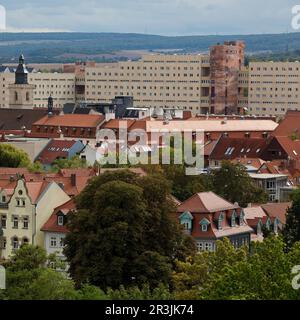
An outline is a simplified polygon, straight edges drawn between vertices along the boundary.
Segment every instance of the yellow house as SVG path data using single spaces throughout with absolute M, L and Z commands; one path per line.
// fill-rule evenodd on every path
M 13 251 L 18 249 L 21 245 L 26 243 L 35 245 L 44 246 L 44 234 L 40 229 L 49 218 L 56 207 L 71 199 L 62 189 L 59 185 L 54 182 L 41 181 L 39 182 L 26 182 L 20 176 L 17 181 L 1 181 L 0 188 L 0 257 L 7 259 Z

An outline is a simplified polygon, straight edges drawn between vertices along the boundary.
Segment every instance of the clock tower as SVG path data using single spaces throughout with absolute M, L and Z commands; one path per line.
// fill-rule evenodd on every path
M 33 109 L 34 104 L 33 103 L 33 96 L 35 85 L 28 84 L 28 75 L 29 73 L 27 69 L 25 64 L 25 60 L 23 54 L 19 58 L 19 64 L 16 70 L 15 75 L 15 83 L 9 85 L 9 108 L 18 109 Z

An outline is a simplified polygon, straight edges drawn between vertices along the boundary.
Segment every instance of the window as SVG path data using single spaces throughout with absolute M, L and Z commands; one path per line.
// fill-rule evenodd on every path
M 2 217 L 1 215 L 1 226 L 4 230 L 6 228 L 6 224 L 7 218 L 4 214 Z
M 6 201 L 6 196 L 2 196 L 2 203 L 5 203 Z
M 26 238 L 23 238 L 22 243 L 24 245 L 29 244 L 29 242 L 28 238 L 24 237 Z
M 29 221 L 28 217 L 24 217 L 23 222 L 23 229 L 28 229 L 29 225 Z
M 60 238 L 60 247 L 64 247 L 64 238 Z
M 244 219 L 244 213 L 242 210 L 239 218 L 239 222 L 240 226 L 243 226 L 245 224 Z
M 18 217 L 14 217 L 13 220 L 13 227 L 14 229 L 18 229 Z
M 235 227 L 236 225 L 236 211 L 234 210 L 231 217 L 231 227 Z
M 203 232 L 207 232 L 208 230 L 208 226 L 210 225 L 210 221 L 205 218 L 203 218 L 200 222 L 201 227 L 201 231 Z
M 278 226 L 279 222 L 277 218 L 276 218 L 274 222 L 274 233 L 277 234 L 278 232 Z
M 55 237 L 51 237 L 50 242 L 50 247 L 57 247 L 57 238 Z
M 197 250 L 198 252 L 207 251 L 213 251 L 213 243 L 211 242 L 197 242 L 196 247 L 197 245 Z
M 221 230 L 223 226 L 224 213 L 222 212 L 221 211 L 218 221 L 218 229 Z
M 257 227 L 257 235 L 262 235 L 262 228 L 261 221 L 259 221 Z
M 59 215 L 58 218 L 58 224 L 59 226 L 63 226 L 64 224 L 64 217 L 61 215 Z
M 12 242 L 13 248 L 14 249 L 18 249 L 19 247 L 19 241 L 17 237 L 14 237 Z
M 7 245 L 6 238 L 5 239 L 3 236 L 2 241 L 0 241 L 0 249 L 1 249 L 5 250 L 6 248 L 6 243 Z

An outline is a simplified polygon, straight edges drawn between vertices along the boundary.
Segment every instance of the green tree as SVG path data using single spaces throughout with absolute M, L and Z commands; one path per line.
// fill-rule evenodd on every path
M 287 210 L 286 223 L 283 232 L 283 236 L 288 249 L 290 249 L 295 242 L 300 241 L 300 188 L 299 188 L 293 192 L 291 196 L 292 202 L 292 203 L 291 207 Z
M 27 153 L 19 149 L 18 149 L 12 145 L 8 144 L 0 143 L 0 167 L 10 167 L 15 168 L 22 167 L 26 167 L 30 166 L 31 163 Z
M 293 267 L 299 263 L 300 253 L 300 242 L 296 243 L 288 254 L 286 253 L 284 241 L 279 237 L 270 237 L 261 242 L 252 244 L 251 254 L 246 248 L 241 248 L 237 250 L 231 245 L 228 239 L 217 243 L 217 248 L 216 252 L 204 252 L 197 255 L 193 261 L 181 262 L 178 263 L 177 271 L 174 273 L 173 280 L 175 288 L 174 296 L 178 299 L 233 300 L 269 300 L 300 299 L 300 292 L 292 288 L 292 280 L 294 276 L 291 272 Z
M 240 206 L 245 207 L 250 203 L 263 203 L 267 202 L 267 196 L 265 192 L 254 184 L 249 176 L 246 171 L 245 167 L 239 164 L 233 164 L 228 161 L 222 161 L 222 167 L 218 170 L 214 170 L 212 173 L 212 182 L 213 190 L 215 193 L 232 202 L 238 202 Z
M 64 274 L 58 272 L 46 266 L 47 260 L 47 256 L 45 250 L 39 247 L 28 245 L 24 245 L 14 253 L 10 260 L 6 263 L 7 279 L 7 288 L 5 291 L 5 299 L 14 300 L 52 300 L 73 299 L 76 293 L 73 281 L 66 278 Z
M 109 287 L 116 289 L 122 284 L 127 287 L 136 284 L 140 285 L 147 281 L 152 288 L 156 286 L 161 282 L 168 283 L 171 273 L 171 268 L 175 259 L 193 253 L 194 247 L 192 240 L 187 240 L 174 217 L 175 209 L 168 198 L 169 192 L 169 186 L 168 182 L 158 177 L 142 177 L 125 170 L 116 172 L 109 172 L 94 178 L 76 200 L 78 211 L 70 217 L 69 226 L 71 232 L 67 235 L 65 253 L 69 261 L 71 275 L 78 285 L 89 283 L 96 285 L 105 290 Z
M 78 156 L 75 156 L 70 159 L 56 159 L 52 165 L 52 171 L 56 172 L 60 170 L 61 169 L 70 169 L 87 168 L 87 164 L 85 159 L 83 159 Z

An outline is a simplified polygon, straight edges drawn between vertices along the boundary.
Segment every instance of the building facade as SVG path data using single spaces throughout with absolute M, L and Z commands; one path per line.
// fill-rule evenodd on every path
M 55 207 L 69 200 L 69 196 L 54 182 L 27 182 L 20 177 L 17 181 L 10 181 L 4 186 L 0 188 L 0 214 L 1 218 L 0 225 L 1 230 L 0 245 L 2 258 L 6 259 L 23 244 L 30 244 L 44 246 L 44 233 L 40 230 L 51 215 Z
M 249 247 L 250 241 L 250 236 L 253 231 L 247 224 L 243 210 L 239 205 L 230 203 L 218 196 L 212 192 L 204 192 L 202 193 L 196 194 L 181 204 L 177 209 L 177 215 L 179 222 L 183 227 L 185 232 L 190 235 L 195 239 L 198 251 L 216 251 L 217 240 L 228 238 L 236 249 L 244 245 Z

